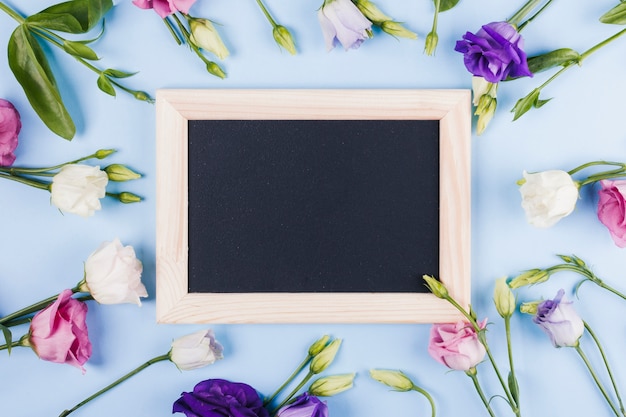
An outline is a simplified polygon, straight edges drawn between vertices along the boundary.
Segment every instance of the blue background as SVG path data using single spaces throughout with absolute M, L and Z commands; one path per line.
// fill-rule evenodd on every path
M 205 327 L 194 325 L 157 325 L 155 319 L 155 107 L 120 93 L 115 99 L 98 92 L 93 74 L 65 55 L 53 50 L 52 61 L 64 98 L 79 128 L 71 143 L 52 135 L 35 115 L 8 67 L 5 54 L 0 55 L 0 96 L 13 102 L 21 112 L 23 124 L 16 160 L 17 166 L 46 166 L 81 157 L 103 147 L 119 150 L 105 163 L 124 163 L 145 175 L 142 179 L 110 188 L 135 192 L 146 199 L 140 204 L 124 205 L 105 199 L 102 210 L 90 219 L 61 213 L 50 205 L 48 193 L 8 181 L 0 183 L 0 217 L 2 221 L 0 284 L 0 314 L 6 314 L 76 284 L 83 276 L 83 262 L 100 243 L 117 237 L 135 248 L 144 265 L 143 279 L 150 295 L 141 308 L 131 305 L 102 306 L 89 302 L 88 326 L 94 350 L 85 375 L 75 368 L 39 360 L 30 349 L 16 348 L 11 355 L 0 354 L 0 414 L 13 417 L 54 416 L 149 358 L 168 352 L 171 339 Z M 516 183 L 524 170 L 569 169 L 593 160 L 626 161 L 626 130 L 624 126 L 624 42 L 622 38 L 591 57 L 579 68 L 571 68 L 544 91 L 553 101 L 513 123 L 509 111 L 517 100 L 549 77 L 549 73 L 500 85 L 497 114 L 484 135 L 472 137 L 472 304 L 480 317 L 490 317 L 489 342 L 502 369 L 507 370 L 503 325 L 491 303 L 495 278 L 557 263 L 556 253 L 576 254 L 588 262 L 597 274 L 615 287 L 624 289 L 625 250 L 617 248 L 595 214 L 596 189 L 584 188 L 575 211 L 551 229 L 536 229 L 526 223 Z M 397 40 L 378 31 L 357 50 L 326 50 L 316 14 L 322 0 L 266 1 L 275 18 L 291 30 L 299 46 L 297 57 L 280 50 L 271 38 L 271 28 L 253 0 L 199 0 L 190 13 L 222 24 L 220 31 L 232 54 L 223 64 L 229 78 L 223 81 L 207 74 L 201 62 L 185 47 L 177 46 L 156 14 L 138 8 L 124 0 L 107 15 L 107 33 L 93 46 L 102 58 L 100 65 L 138 72 L 126 85 L 152 93 L 160 88 L 470 88 L 471 80 L 453 46 L 466 30 L 476 31 L 482 24 L 507 18 L 522 4 L 492 0 L 466 0 L 439 18 L 440 41 L 435 58 L 422 53 L 426 33 L 431 29 L 432 1 L 376 1 L 385 12 L 421 35 L 417 41 Z M 325 333 L 344 340 L 342 348 L 329 373 L 358 372 L 354 389 L 328 400 L 332 416 L 358 417 L 427 415 L 429 406 L 418 393 L 396 393 L 368 378 L 369 368 L 401 369 L 434 396 L 440 416 L 487 415 L 465 374 L 450 371 L 430 358 L 426 350 L 430 325 L 318 325 L 212 325 L 225 350 L 225 359 L 202 370 L 182 372 L 169 362 L 158 363 L 74 414 L 94 417 L 120 415 L 170 416 L 172 402 L 202 379 L 219 377 L 247 383 L 269 395 L 300 361 L 310 343 Z M 515 315 L 512 334 L 524 416 L 612 415 L 573 349 L 555 349 L 529 318 Z M 582 52 L 622 28 L 598 23 L 597 18 L 618 3 L 612 0 L 556 2 L 524 31 L 526 48 L 530 55 L 568 46 Z M 624 301 L 591 285 L 584 285 L 574 306 L 602 339 L 620 385 L 626 388 Z M 547 284 L 517 292 L 521 301 L 552 297 L 563 286 L 571 299 L 577 277 L 560 273 Z M 488 363 L 479 366 L 479 375 L 488 396 L 501 393 Z M 50 5 L 51 1 L 10 2 L 28 15 Z M 7 15 L 0 14 L 0 39 L 5 45 L 15 24 Z M 581 342 L 598 370 L 602 366 L 587 335 Z M 499 415 L 511 415 L 503 401 L 497 398 L 492 402 Z M 16 338 L 28 329 L 16 328 Z

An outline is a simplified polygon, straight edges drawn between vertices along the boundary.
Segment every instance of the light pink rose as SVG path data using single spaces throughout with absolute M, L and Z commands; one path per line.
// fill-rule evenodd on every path
M 16 158 L 13 152 L 16 148 L 18 144 L 18 136 L 21 129 L 21 125 L 20 114 L 12 104 L 12 103 L 3 99 L 0 99 L 0 166 L 8 166 L 12 165 Z
M 482 361 L 486 353 L 485 348 L 479 340 L 477 334 L 472 325 L 466 322 L 461 321 L 456 323 L 436 324 L 431 328 L 428 352 L 434 359 L 450 368 L 455 370 L 468 371 Z M 480 323 L 480 329 L 484 328 L 486 324 L 486 320 Z
M 86 324 L 87 304 L 72 297 L 73 292 L 68 289 L 60 293 L 56 301 L 35 315 L 31 322 L 28 342 L 37 355 L 44 360 L 57 363 L 65 363 L 77 367 L 85 372 L 83 366 L 91 356 L 92 346 L 88 336 L 88 332 Z
M 602 180 L 600 183 L 602 188 L 599 192 L 598 213 L 598 218 L 608 229 L 616 245 L 621 248 L 626 247 L 626 180 Z
M 162 18 L 164 18 L 178 11 L 187 14 L 189 10 L 196 0 L 133 0 L 133 4 L 143 9 L 154 9 L 157 14 Z

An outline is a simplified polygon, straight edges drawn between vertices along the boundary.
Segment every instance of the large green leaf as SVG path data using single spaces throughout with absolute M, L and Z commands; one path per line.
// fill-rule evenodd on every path
M 104 16 L 113 6 L 112 0 L 72 0 L 54 5 L 28 17 L 25 21 L 31 25 L 74 34 L 85 33 L 94 28 Z
M 578 63 L 581 57 L 579 53 L 572 49 L 568 48 L 562 48 L 540 55 L 528 58 L 527 62 L 529 70 L 534 74 L 559 66 L 563 66 L 572 63 Z
M 37 39 L 31 34 L 26 25 L 22 24 L 16 28 L 9 39 L 8 48 L 8 58 L 10 68 L 23 89 L 32 107 L 49 129 L 58 135 L 66 139 L 72 139 L 76 131 L 75 126 L 63 102 L 52 72 L 50 68 L 46 57 Z
M 440 4 L 439 9 L 440 12 L 444 12 L 453 8 L 458 4 L 460 0 L 440 0 Z
M 620 3 L 602 16 L 599 18 L 602 23 L 612 24 L 616 24 L 621 25 L 626 24 L 626 2 L 620 2 Z

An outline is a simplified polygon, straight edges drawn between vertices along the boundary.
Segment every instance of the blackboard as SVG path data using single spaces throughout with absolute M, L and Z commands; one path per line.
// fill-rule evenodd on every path
M 470 93 L 465 90 L 161 90 L 157 91 L 157 321 L 170 323 L 363 322 L 449 322 L 460 318 L 457 310 L 428 293 L 421 277 L 425 274 L 439 278 L 462 306 L 469 304 L 470 200 Z
M 422 275 L 439 275 L 439 121 L 432 120 L 191 120 L 188 129 L 189 165 L 189 234 L 189 292 L 427 292 Z

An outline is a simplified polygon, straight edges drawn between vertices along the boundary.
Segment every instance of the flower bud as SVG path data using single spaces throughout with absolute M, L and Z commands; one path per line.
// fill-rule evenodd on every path
M 118 200 L 123 203 L 127 204 L 130 203 L 134 203 L 141 202 L 142 200 L 143 199 L 135 194 L 128 192 L 122 192 L 117 195 Z
M 426 282 L 426 284 L 432 293 L 437 297 L 443 299 L 448 298 L 449 296 L 448 292 L 445 286 L 439 281 L 433 277 L 427 275 L 423 275 L 423 278 Z
M 323 337 L 319 339 L 310 346 L 308 352 L 309 356 L 313 357 L 320 353 L 327 345 L 330 339 L 329 335 L 324 335 Z
M 536 301 L 532 302 L 526 302 L 521 304 L 520 308 L 520 312 L 526 314 L 535 315 L 537 314 L 538 306 L 541 301 Z
M 506 318 L 511 317 L 515 310 L 516 305 L 515 298 L 512 292 L 506 282 L 506 276 L 505 278 L 501 278 L 496 281 L 494 292 L 494 303 L 497 310 L 501 317 Z
M 435 51 L 438 44 L 438 34 L 434 31 L 429 33 L 426 37 L 425 42 L 425 50 L 424 48 L 425 53 L 429 56 L 433 55 Z
M 386 21 L 392 21 L 391 17 L 386 15 L 372 2 L 368 0 L 357 0 L 353 3 L 355 3 L 357 7 L 366 18 L 375 24 L 379 25 Z
M 409 391 L 413 389 L 414 384 L 404 373 L 400 371 L 388 370 L 372 369 L 370 372 L 370 376 L 374 379 L 398 391 Z
M 215 361 L 223 358 L 223 348 L 215 338 L 214 332 L 210 329 L 206 330 L 201 330 L 196 332 L 179 338 L 173 341 L 171 347 L 169 354 L 170 360 L 181 370 L 191 370 L 200 368 L 214 363 Z
M 321 397 L 327 397 L 336 395 L 353 387 L 353 383 L 355 375 L 354 373 L 350 374 L 335 375 L 319 378 L 312 383 L 308 391 L 310 395 Z
M 134 91 L 132 93 L 135 98 L 136 99 L 142 101 L 147 101 L 145 102 L 153 103 L 154 101 L 146 92 L 140 91 Z
M 273 36 L 277 44 L 287 50 L 291 55 L 295 55 L 297 51 L 296 50 L 295 43 L 292 36 L 286 27 L 279 25 L 273 28 Z
M 532 269 L 523 273 L 512 279 L 508 282 L 508 286 L 512 289 L 516 289 L 525 286 L 532 285 L 540 283 L 547 281 L 550 275 L 547 271 L 538 269 Z
M 313 358 L 310 364 L 310 371 L 314 374 L 318 374 L 325 370 L 333 361 L 338 351 L 342 341 L 341 339 L 334 339 L 331 343 L 326 346 L 322 351 Z
M 114 181 L 121 182 L 141 178 L 141 175 L 133 171 L 127 167 L 123 165 L 119 164 L 113 164 L 104 168 L 104 171 L 107 173 L 109 180 Z
M 206 19 L 198 18 L 189 18 L 189 23 L 191 31 L 190 41 L 196 46 L 207 51 L 212 53 L 222 60 L 229 56 L 229 52 L 211 21 Z
M 209 60 L 206 67 L 208 72 L 211 74 L 223 79 L 226 78 L 226 74 L 217 63 L 210 61 Z
M 116 152 L 116 150 L 112 149 L 101 149 L 95 152 L 95 158 L 99 159 L 103 159 L 107 157 Z
M 381 29 L 385 32 L 393 36 L 411 39 L 417 39 L 417 34 L 405 28 L 401 23 L 390 20 L 387 20 L 381 23 Z

